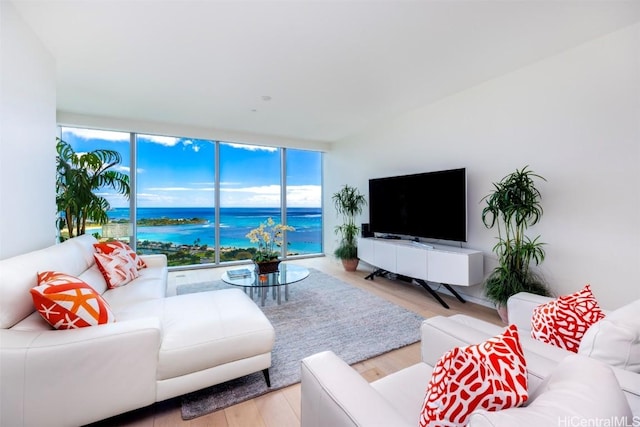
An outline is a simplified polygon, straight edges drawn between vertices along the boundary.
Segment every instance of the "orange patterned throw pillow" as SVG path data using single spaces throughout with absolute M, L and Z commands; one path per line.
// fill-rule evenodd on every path
M 464 426 L 472 412 L 477 409 L 494 411 L 522 405 L 527 399 L 527 374 L 526 365 L 516 325 L 510 325 L 504 333 L 479 344 L 466 347 L 457 347 L 448 352 L 436 363 L 427 389 L 420 420 L 420 427 Z
M 532 327 L 531 335 L 534 339 L 574 352 L 578 351 L 582 338 L 591 325 L 592 325 L 605 317 L 587 283 L 583 289 L 573 294 L 561 297 L 539 306 L 534 309 L 531 323 Z
M 38 285 L 30 290 L 35 308 L 50 325 L 57 329 L 72 329 L 114 322 L 114 316 L 109 306 L 103 298 L 89 285 L 77 278 L 63 273 L 50 271 L 38 273 Z
M 135 261 L 129 256 L 121 250 L 115 250 L 109 254 L 95 253 L 94 255 L 96 262 L 106 281 L 109 289 L 111 289 L 126 285 L 128 283 L 139 276 Z
M 114 252 L 119 252 L 123 251 L 133 259 L 136 264 L 138 270 L 142 269 L 147 267 L 145 263 L 140 256 L 135 253 L 130 246 L 123 242 L 115 240 L 112 241 L 95 243 L 94 246 L 98 253 L 106 254 L 108 255 Z

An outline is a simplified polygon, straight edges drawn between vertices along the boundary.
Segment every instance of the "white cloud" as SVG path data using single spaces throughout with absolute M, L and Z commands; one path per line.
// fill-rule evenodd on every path
M 252 187 L 230 188 L 221 188 L 221 192 L 238 193 L 246 193 L 269 194 L 275 194 L 280 195 L 280 185 L 270 185 L 268 186 L 256 186 Z
M 196 190 L 184 191 L 161 193 L 139 193 L 138 200 L 138 207 L 213 207 L 214 203 L 213 196 L 209 193 L 203 193 Z
M 257 207 L 276 207 L 280 205 L 280 185 L 270 185 L 268 186 L 260 186 L 236 188 L 221 188 L 221 205 L 226 206 Z M 314 185 L 304 185 L 302 186 L 287 186 L 287 207 L 321 207 L 321 187 Z
M 287 206 L 294 207 L 321 207 L 321 199 L 322 195 L 321 186 L 315 185 L 304 185 L 300 186 L 287 186 Z
M 191 140 L 185 140 L 181 143 L 185 146 L 185 150 L 186 148 L 190 148 L 196 153 L 200 151 L 201 147 L 201 146 L 195 143 Z
M 183 144 L 183 149 L 190 149 L 197 153 L 201 150 L 201 145 L 189 139 L 184 139 L 173 137 L 160 136 L 148 135 L 139 135 L 139 139 L 143 140 L 147 142 L 156 143 L 168 147 L 173 147 L 179 144 Z M 209 141 L 205 141 L 205 142 L 213 143 Z
M 165 195 L 161 195 L 153 193 L 138 193 L 137 202 L 139 206 L 144 207 L 155 207 L 176 206 L 176 198 L 169 196 Z
M 137 139 L 139 139 L 169 147 L 172 147 L 178 144 L 180 140 L 180 138 L 164 136 L 150 135 L 143 135 L 139 134 Z
M 172 192 L 193 191 L 205 191 L 210 192 L 215 191 L 215 188 L 211 187 L 198 188 L 186 187 L 151 187 L 153 188 L 148 188 L 149 191 L 168 191 Z
M 157 187 L 149 188 L 143 193 L 138 193 L 138 207 L 166 207 L 213 206 L 213 193 L 215 189 L 211 183 L 193 183 L 194 187 Z M 270 185 L 268 186 L 260 186 L 237 188 L 222 188 L 220 194 L 222 207 L 280 207 L 280 185 Z M 321 187 L 314 185 L 302 185 L 300 186 L 288 186 L 287 197 L 287 207 L 321 207 Z M 128 201 L 121 196 L 111 193 L 104 193 L 103 196 L 107 198 L 113 207 L 128 207 Z M 207 185 L 199 188 L 198 185 Z
M 118 171 L 126 174 L 130 174 L 130 170 L 131 172 L 130 166 L 119 165 L 117 168 Z M 138 168 L 137 170 L 137 174 L 141 174 L 146 172 L 145 169 L 141 168 Z
M 233 147 L 233 148 L 242 149 L 249 151 L 260 151 L 275 152 L 279 149 L 275 147 L 261 146 L 248 145 L 242 144 L 230 143 L 224 142 L 223 144 Z
M 117 142 L 129 142 L 129 133 L 123 132 L 110 131 L 89 129 L 79 128 L 68 128 L 63 128 L 64 133 L 69 133 L 86 140 L 93 139 L 97 139 L 110 141 Z

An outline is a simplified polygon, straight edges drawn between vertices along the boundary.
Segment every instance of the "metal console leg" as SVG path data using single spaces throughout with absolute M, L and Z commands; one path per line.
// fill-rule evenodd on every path
M 466 299 L 465 301 L 462 296 L 457 293 L 451 286 L 445 283 L 442 283 L 442 285 L 454 295 L 460 302 L 465 303 L 466 303 Z
M 419 284 L 433 296 L 443 307 L 448 309 L 450 308 L 448 305 L 425 281 L 421 279 L 413 279 Z
M 386 270 L 382 269 L 377 269 L 365 277 L 365 280 L 374 280 L 374 279 L 377 275 L 378 277 L 382 276 L 387 273 L 388 273 Z

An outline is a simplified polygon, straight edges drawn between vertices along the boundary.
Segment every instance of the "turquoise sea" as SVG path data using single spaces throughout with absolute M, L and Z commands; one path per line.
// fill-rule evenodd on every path
M 138 226 L 137 240 L 167 243 L 178 245 L 207 245 L 211 247 L 215 247 L 215 208 L 137 208 L 137 219 L 153 218 L 184 219 L 201 218 L 207 220 L 205 224 L 170 225 L 164 226 Z M 249 240 L 245 237 L 248 232 L 270 217 L 277 222 L 281 220 L 279 208 L 220 208 L 220 246 L 240 248 L 252 246 Z M 322 253 L 322 212 L 321 208 L 287 208 L 287 224 L 292 226 L 297 230 L 288 233 L 289 251 L 301 254 Z M 115 208 L 109 211 L 109 217 L 110 221 L 129 220 L 129 208 Z

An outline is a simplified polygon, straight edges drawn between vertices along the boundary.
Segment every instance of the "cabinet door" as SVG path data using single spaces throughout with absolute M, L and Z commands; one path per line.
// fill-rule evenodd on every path
M 427 280 L 428 277 L 427 272 L 427 256 L 428 250 L 421 248 L 404 245 L 397 247 L 397 256 L 396 260 L 397 266 L 397 273 L 410 277 L 420 279 Z
M 369 264 L 374 265 L 374 246 L 375 242 L 373 239 L 363 238 L 358 238 L 358 258 L 363 261 Z
M 433 282 L 444 283 L 454 285 L 469 286 L 475 283 L 470 283 L 469 266 L 469 255 L 464 253 L 458 253 L 434 250 L 428 251 L 428 280 Z
M 379 241 L 375 241 L 374 248 L 374 265 L 384 270 L 391 272 L 397 272 L 396 267 L 396 245 L 394 244 L 384 242 L 377 240 Z

